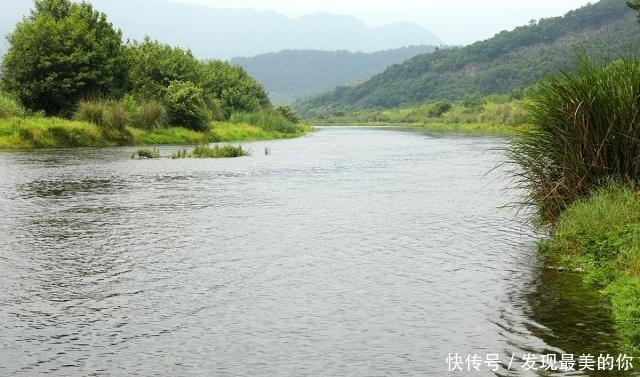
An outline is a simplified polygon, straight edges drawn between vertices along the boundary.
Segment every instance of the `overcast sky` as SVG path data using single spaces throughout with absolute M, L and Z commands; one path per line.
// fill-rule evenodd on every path
M 346 14 L 356 16 L 370 26 L 377 26 L 399 21 L 413 22 L 421 25 L 435 33 L 447 44 L 465 44 L 490 37 L 502 30 L 508 30 L 527 23 L 532 19 L 562 15 L 568 11 L 587 4 L 588 0 L 172 0 L 183 2 L 199 3 L 214 7 L 235 8 L 250 8 L 260 10 L 274 10 L 289 16 L 297 16 L 320 11 L 338 14 Z

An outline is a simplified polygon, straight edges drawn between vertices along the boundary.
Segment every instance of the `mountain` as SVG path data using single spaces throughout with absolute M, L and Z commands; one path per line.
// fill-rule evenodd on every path
M 299 50 L 287 50 L 276 53 L 271 53 L 245 58 L 234 58 L 229 62 L 243 67 L 254 77 L 265 85 L 274 103 L 290 103 L 307 96 L 327 91 L 338 85 L 367 79 L 373 75 L 381 72 L 390 65 L 400 63 L 410 58 L 420 54 L 433 51 L 436 47 L 430 46 L 413 46 L 370 53 L 339 51 Z
M 117 27 L 121 28 L 126 38 L 141 40 L 146 35 L 163 42 L 189 49 L 200 59 L 227 59 L 237 56 L 249 56 L 288 49 L 342 50 L 370 52 L 413 45 L 440 45 L 441 41 L 431 32 L 415 24 L 398 23 L 382 27 L 369 27 L 354 17 L 317 13 L 297 18 L 290 18 L 272 11 L 263 12 L 246 9 L 217 9 L 204 6 L 155 0 L 89 0 L 96 8 L 106 13 L 110 21 Z M 2 10 L 0 14 L 0 34 L 10 32 L 23 14 L 27 14 L 32 4 L 32 0 L 2 0 Z
M 504 31 L 487 40 L 478 42 L 465 47 L 440 49 L 432 53 L 417 56 L 399 65 L 392 66 L 382 73 L 359 85 L 341 86 L 328 93 L 308 99 L 296 105 L 299 110 L 308 115 L 315 115 L 336 110 L 359 109 L 377 107 L 389 108 L 415 104 L 431 100 L 445 99 L 459 100 L 472 95 L 505 94 L 515 89 L 531 85 L 551 73 L 573 68 L 576 46 L 593 56 L 607 55 L 612 57 L 634 51 L 640 46 L 640 27 L 637 23 L 635 15 L 626 5 L 625 0 L 602 0 L 570 12 L 564 16 L 540 20 L 508 32 Z

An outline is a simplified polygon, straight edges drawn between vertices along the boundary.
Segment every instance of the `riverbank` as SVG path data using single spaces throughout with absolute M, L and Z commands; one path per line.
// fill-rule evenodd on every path
M 543 256 L 552 264 L 559 264 L 568 269 L 584 269 L 584 282 L 588 287 L 598 289 L 611 304 L 617 331 L 624 341 L 623 350 L 636 356 L 640 355 L 640 193 L 615 185 L 600 190 L 588 197 L 573 204 L 560 216 L 549 240 L 540 243 L 539 249 Z
M 147 130 L 131 127 L 126 127 L 121 130 L 103 128 L 91 123 L 58 118 L 42 117 L 14 118 L 0 119 L 0 149 L 30 149 L 53 148 L 131 146 L 158 145 L 191 145 L 215 142 L 281 139 L 299 137 L 313 129 L 307 125 L 298 125 L 294 133 L 286 133 L 264 129 L 258 126 L 247 124 L 234 124 L 226 122 L 212 122 L 209 130 L 200 132 L 180 127 L 172 127 Z
M 476 135 L 507 136 L 515 136 L 532 127 L 525 124 L 517 125 L 513 125 L 493 123 L 458 123 L 426 122 L 393 123 L 383 122 L 330 122 L 319 120 L 311 120 L 310 123 L 316 125 L 341 127 L 339 126 L 357 126 L 368 127 L 385 126 L 413 128 L 426 131 L 435 132 L 445 132 L 460 133 Z

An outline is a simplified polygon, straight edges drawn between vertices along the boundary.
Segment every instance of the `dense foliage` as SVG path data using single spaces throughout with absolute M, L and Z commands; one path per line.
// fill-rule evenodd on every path
M 290 103 L 308 96 L 329 90 L 336 86 L 364 80 L 383 71 L 390 65 L 400 63 L 419 54 L 433 51 L 436 47 L 430 46 L 413 46 L 370 53 L 339 51 L 296 50 L 287 50 L 275 53 L 270 53 L 247 58 L 233 58 L 231 63 L 245 68 L 250 74 L 263 83 L 270 93 L 271 99 L 277 103 Z
M 133 42 L 128 48 L 128 60 L 130 65 L 128 75 L 128 79 L 132 94 L 140 98 L 151 99 L 160 99 L 164 97 L 166 89 L 173 80 L 196 82 L 200 80 L 199 63 L 190 52 L 145 38 L 141 43 Z
M 4 58 L 2 73 L 3 86 L 7 91 L 15 93 L 26 107 L 32 110 L 43 110 L 50 114 L 69 114 L 82 96 L 105 96 L 120 95 L 125 81 L 126 64 L 120 31 L 114 29 L 103 14 L 96 11 L 88 3 L 73 3 L 67 0 L 36 0 L 35 7 L 30 16 L 24 19 L 8 37 L 10 48 Z
M 238 112 L 258 112 L 272 108 L 265 89 L 242 68 L 218 61 L 202 62 L 196 59 L 191 52 L 146 38 L 142 41 L 123 44 L 120 31 L 114 29 L 103 14 L 94 10 L 89 3 L 75 3 L 68 0 L 36 0 L 33 13 L 17 25 L 16 30 L 9 37 L 10 47 L 2 66 L 2 87 L 17 98 L 31 111 L 43 111 L 48 115 L 71 116 L 122 131 L 128 125 L 149 129 L 166 126 L 167 122 L 200 131 L 207 129 L 210 120 L 223 120 Z M 3 99 L 3 108 L 9 108 L 8 99 Z
M 552 221 L 573 202 L 587 195 L 590 191 L 612 179 L 626 183 L 637 182 L 640 178 L 640 86 L 640 63 L 635 57 L 617 60 L 607 64 L 579 56 L 576 73 L 566 73 L 541 83 L 526 105 L 534 128 L 515 141 L 508 154 L 516 166 L 514 173 L 517 181 L 528 193 L 527 201 L 540 210 L 540 217 L 543 222 Z
M 576 202 L 560 215 L 551 240 L 540 244 L 540 248 L 544 255 L 571 268 L 578 268 L 587 272 L 584 276 L 586 281 L 600 290 L 610 299 L 617 332 L 621 335 L 624 351 L 636 355 L 640 354 L 640 277 L 640 198 L 634 191 L 620 185 L 611 184 L 597 190 L 587 198 Z
M 393 66 L 360 85 L 339 87 L 329 93 L 306 100 L 296 106 L 306 115 L 314 115 L 336 111 L 376 107 L 389 108 L 419 103 L 429 100 L 460 100 L 471 94 L 485 95 L 498 93 L 504 94 L 529 85 L 560 69 L 573 70 L 574 64 L 572 45 L 580 44 L 588 53 L 610 55 L 625 53 L 631 46 L 640 44 L 640 30 L 634 21 L 634 13 L 626 5 L 624 0 L 602 0 L 569 13 L 563 17 L 543 19 L 509 32 L 504 31 L 485 41 L 478 42 L 466 47 L 441 49 L 433 53 L 420 55 L 402 64 Z
M 207 124 L 209 117 L 208 111 L 205 103 L 203 90 L 191 82 L 187 81 L 172 81 L 167 88 L 165 96 L 165 101 L 170 123 L 175 125 L 182 126 L 198 131 L 202 131 L 208 128 Z

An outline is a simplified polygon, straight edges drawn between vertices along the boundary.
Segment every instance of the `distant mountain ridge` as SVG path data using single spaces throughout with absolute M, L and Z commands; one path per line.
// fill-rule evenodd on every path
M 419 54 L 433 51 L 436 47 L 430 46 L 411 46 L 397 49 L 387 50 L 370 53 L 354 53 L 346 51 L 292 50 L 263 54 L 252 57 L 230 59 L 232 64 L 242 66 L 254 77 L 265 85 L 274 103 L 290 103 L 307 96 L 323 92 L 341 84 L 346 84 L 367 79 L 373 75 L 381 72 L 390 65 L 400 63 Z
M 508 32 L 504 31 L 487 40 L 478 42 L 465 47 L 440 49 L 435 52 L 417 56 L 401 64 L 390 67 L 384 72 L 359 85 L 338 87 L 331 92 L 311 98 L 297 104 L 298 109 L 310 116 L 328 112 L 378 107 L 388 108 L 418 104 L 425 101 L 442 99 L 459 100 L 471 95 L 503 94 L 532 84 L 551 73 L 555 73 L 562 69 L 571 70 L 574 65 L 575 52 L 573 46 L 578 46 L 591 56 L 608 55 L 613 57 L 629 53 L 629 49 L 640 47 L 640 26 L 636 21 L 635 13 L 627 7 L 625 0 L 603 0 L 568 13 L 562 17 L 544 19 Z
M 355 17 L 316 13 L 298 18 L 290 18 L 272 11 L 218 9 L 197 5 L 156 0 L 89 0 L 97 9 L 106 13 L 109 20 L 123 31 L 125 38 L 142 39 L 146 34 L 160 41 L 192 50 L 197 57 L 203 59 L 229 59 L 236 56 L 250 56 L 289 49 L 341 50 L 370 52 L 414 45 L 439 45 L 443 43 L 434 34 L 418 25 L 406 23 L 398 23 L 380 27 L 368 27 Z M 0 16 L 0 32 L 4 35 L 12 30 L 21 17 L 27 14 L 32 5 L 32 0 L 2 0 Z

